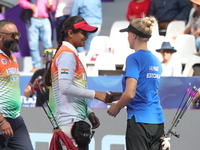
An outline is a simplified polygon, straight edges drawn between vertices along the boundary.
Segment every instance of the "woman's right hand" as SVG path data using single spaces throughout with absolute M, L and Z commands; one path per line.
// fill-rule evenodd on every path
M 94 98 L 99 100 L 105 103 L 109 100 L 109 96 L 110 97 L 108 93 L 99 91 L 95 91 L 95 97 Z

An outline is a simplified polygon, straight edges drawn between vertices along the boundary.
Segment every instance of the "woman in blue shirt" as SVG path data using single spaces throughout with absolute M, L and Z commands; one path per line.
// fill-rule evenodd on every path
M 154 17 L 147 17 L 143 18 L 134 19 L 127 28 L 120 30 L 120 32 L 128 32 L 128 39 L 130 48 L 135 50 L 135 53 L 129 55 L 126 60 L 126 67 L 122 82 L 123 88 L 123 93 L 115 92 L 111 92 L 112 96 L 112 100 L 120 100 L 116 103 L 111 103 L 111 106 L 108 110 L 108 114 L 115 117 L 123 107 L 127 106 L 127 113 L 128 115 L 126 135 L 126 146 L 127 150 L 158 150 L 161 146 L 161 138 L 164 133 L 164 116 L 162 108 L 160 104 L 160 99 L 158 95 L 158 91 L 162 69 L 161 64 L 157 58 L 152 52 L 148 50 L 147 45 L 148 40 L 151 36 L 152 30 L 152 26 L 156 21 Z

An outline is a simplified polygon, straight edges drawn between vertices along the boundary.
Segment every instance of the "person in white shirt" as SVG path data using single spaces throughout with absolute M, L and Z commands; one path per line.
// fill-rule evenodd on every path
M 158 52 L 162 55 L 163 61 L 160 63 L 162 63 L 162 67 L 163 71 L 161 75 L 162 76 L 181 76 L 182 74 L 182 64 L 177 60 L 173 59 L 172 55 L 177 51 L 178 50 L 176 50 L 171 46 L 169 42 L 163 42 L 161 48 L 156 50 Z

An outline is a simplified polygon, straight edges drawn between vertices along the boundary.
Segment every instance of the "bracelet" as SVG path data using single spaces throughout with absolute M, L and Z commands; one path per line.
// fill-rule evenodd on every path
M 8 120 L 4 119 L 5 120 L 1 121 L 0 126 L 1 126 Z
M 1 120 L 0 123 L 0 124 L 7 119 L 3 118 L 2 122 Z

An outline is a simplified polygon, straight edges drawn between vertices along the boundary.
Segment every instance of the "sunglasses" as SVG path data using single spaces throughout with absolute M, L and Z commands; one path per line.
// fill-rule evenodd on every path
M 172 50 L 162 50 L 159 52 L 164 53 L 172 53 Z
M 20 38 L 21 34 L 22 33 L 16 32 L 7 33 L 3 32 L 0 32 L 2 34 L 10 35 L 13 39 L 17 36 Z

